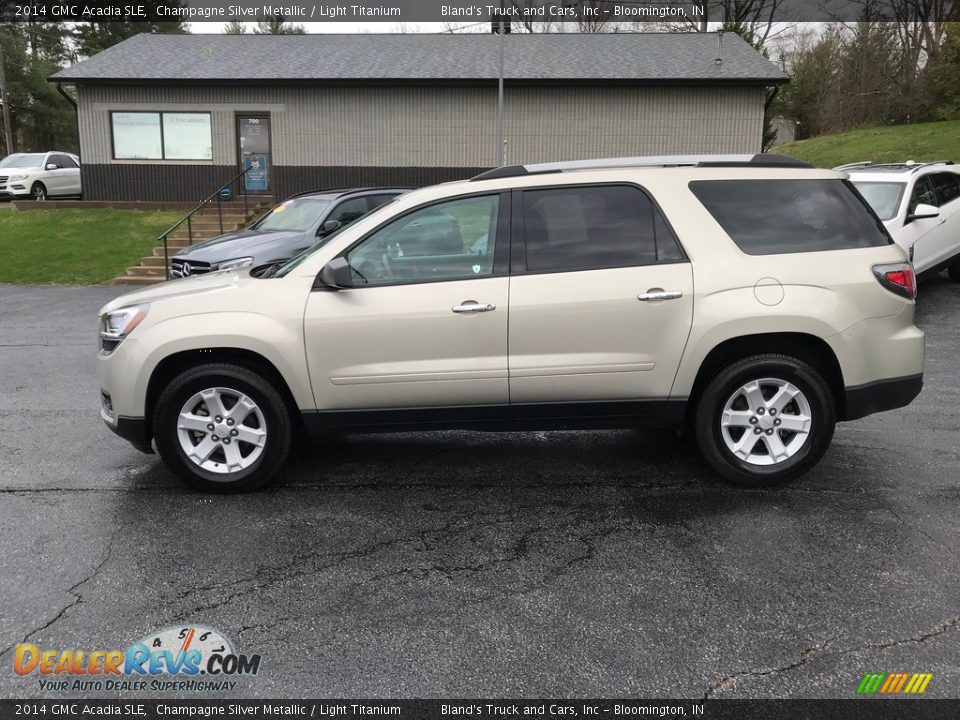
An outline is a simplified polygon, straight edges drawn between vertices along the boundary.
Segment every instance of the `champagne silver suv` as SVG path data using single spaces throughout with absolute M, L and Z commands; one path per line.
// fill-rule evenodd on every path
M 774 155 L 613 159 L 497 168 L 465 181 L 405 193 L 269 275 L 258 279 L 242 268 L 174 281 L 118 298 L 101 310 L 98 368 L 104 422 L 145 453 L 155 449 L 178 476 L 201 490 L 234 491 L 262 486 L 279 473 L 297 430 L 354 432 L 465 428 L 484 430 L 644 426 L 691 427 L 705 460 L 727 481 L 746 486 L 778 485 L 810 469 L 828 448 L 836 422 L 906 405 L 921 391 L 925 336 L 914 324 L 915 279 L 913 267 L 845 175 Z M 447 218 L 458 234 L 423 232 L 437 216 Z

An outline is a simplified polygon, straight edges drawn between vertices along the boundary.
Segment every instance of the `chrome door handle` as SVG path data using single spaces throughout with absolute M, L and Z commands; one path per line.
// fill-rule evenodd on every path
M 645 293 L 642 293 L 638 295 L 637 299 L 645 302 L 657 302 L 667 300 L 677 299 L 682 297 L 682 291 L 666 291 L 661 288 L 652 288 Z
M 468 301 L 464 301 L 460 304 L 452 307 L 452 312 L 457 313 L 475 313 L 494 311 L 497 307 L 491 303 L 480 304 L 475 301 L 470 300 Z

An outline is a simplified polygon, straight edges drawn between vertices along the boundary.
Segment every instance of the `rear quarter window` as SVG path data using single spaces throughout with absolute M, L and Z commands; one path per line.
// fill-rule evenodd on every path
M 855 190 L 844 180 L 726 180 L 692 181 L 688 187 L 742 251 L 754 255 L 826 251 L 889 245 L 892 241 L 879 219 Z

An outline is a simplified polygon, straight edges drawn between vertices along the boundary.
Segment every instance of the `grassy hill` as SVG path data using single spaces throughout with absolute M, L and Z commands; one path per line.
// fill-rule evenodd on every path
M 0 214 L 0 283 L 73 284 L 91 284 L 107 282 L 138 262 L 140 257 L 152 252 L 157 236 L 181 216 L 183 212 L 121 210 L 113 209 L 70 209 L 36 210 L 13 212 L 7 207 Z
M 909 125 L 877 127 L 818 137 L 773 147 L 770 152 L 779 153 L 805 160 L 821 167 L 832 167 L 842 164 L 867 160 L 882 162 L 911 160 L 920 161 L 942 160 L 949 159 L 960 164 L 960 121 L 944 121 Z

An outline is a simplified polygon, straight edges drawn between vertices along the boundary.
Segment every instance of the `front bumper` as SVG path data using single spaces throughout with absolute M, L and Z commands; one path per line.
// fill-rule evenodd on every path
M 111 431 L 129 442 L 138 450 L 144 453 L 150 454 L 154 452 L 151 443 L 151 439 L 145 417 L 130 417 L 118 416 L 115 421 L 111 421 L 105 413 L 101 412 L 104 422 Z
M 30 191 L 26 189 L 19 190 L 6 188 L 8 189 L 0 189 L 0 200 L 5 200 L 28 199 L 30 196 Z
M 923 373 L 916 375 L 882 380 L 859 386 L 845 388 L 845 411 L 842 420 L 856 420 L 871 414 L 907 406 L 920 394 L 923 384 Z

